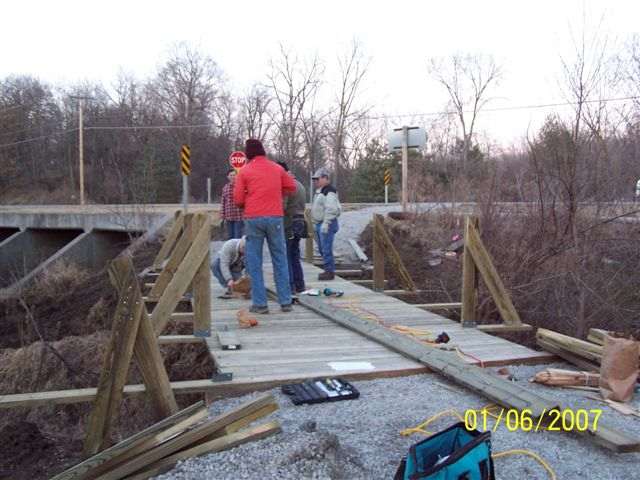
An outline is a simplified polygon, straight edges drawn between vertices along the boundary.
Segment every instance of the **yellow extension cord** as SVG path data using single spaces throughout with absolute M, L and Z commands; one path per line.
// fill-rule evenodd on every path
M 548 473 L 551 480 L 557 480 L 556 474 L 546 461 L 533 451 L 522 449 L 512 449 L 505 451 L 492 454 L 492 458 L 495 459 L 512 455 L 525 455 L 529 456 L 538 462 Z M 428 436 L 434 434 L 424 429 L 430 424 L 436 420 L 446 415 L 451 415 L 456 417 L 463 423 L 464 419 L 457 410 L 451 409 L 438 413 L 416 427 L 406 429 L 400 432 L 402 435 L 407 436 L 416 433 L 421 433 Z M 401 325 L 392 325 L 390 329 L 416 338 L 428 345 L 434 346 L 435 342 L 420 337 L 430 336 L 433 337 L 433 333 L 428 330 L 409 327 Z M 351 302 L 343 307 L 362 318 L 374 321 L 384 326 L 387 326 L 381 318 L 376 314 L 354 304 L 356 302 Z M 484 368 L 483 361 L 463 351 L 456 345 L 454 349 L 459 357 L 464 360 L 467 357 L 477 360 L 482 368 Z M 486 410 L 488 415 L 494 418 L 499 418 L 496 414 L 490 411 L 499 407 L 497 405 L 489 404 L 475 411 L 479 412 Z
M 556 474 L 546 461 L 533 451 L 522 449 L 514 449 L 492 454 L 492 458 L 495 459 L 512 455 L 525 455 L 529 456 L 538 462 L 547 472 L 551 480 L 557 480 Z M 415 427 L 406 429 L 400 432 L 401 435 L 406 436 L 416 433 L 421 433 L 428 436 L 434 434 L 424 429 L 436 420 L 444 416 L 449 415 L 457 417 L 461 421 L 465 421 L 461 414 L 452 408 L 439 413 L 431 417 L 424 422 Z M 495 418 L 499 416 L 490 411 L 500 407 L 490 404 L 476 410 L 476 412 L 480 412 L 486 410 L 489 415 Z

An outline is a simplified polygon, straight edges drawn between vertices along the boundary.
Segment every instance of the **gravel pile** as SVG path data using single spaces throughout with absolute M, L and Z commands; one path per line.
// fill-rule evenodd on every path
M 174 470 L 156 478 L 172 479 L 392 479 L 399 462 L 410 446 L 424 437 L 418 433 L 404 438 L 399 431 L 415 426 L 443 410 L 454 409 L 461 413 L 470 408 L 478 408 L 488 403 L 485 399 L 453 384 L 434 374 L 391 379 L 354 382 L 362 396 L 357 400 L 296 407 L 278 389 L 272 390 L 281 408 L 271 416 L 281 421 L 283 433 L 273 437 L 244 445 L 228 451 L 183 461 Z M 511 432 L 502 424 L 492 436 L 494 453 L 514 449 L 530 449 L 547 461 L 555 471 L 558 479 L 640 479 L 640 454 L 615 454 L 573 434 L 557 432 Z M 640 436 L 640 418 L 626 417 L 584 396 L 592 393 L 550 388 L 529 383 L 528 379 L 543 366 L 509 367 L 517 382 L 574 408 L 603 408 L 603 417 L 610 425 Z M 511 456 L 494 460 L 498 479 L 548 479 L 548 474 L 533 459 L 523 456 Z M 256 395 L 248 395 L 241 398 L 226 399 L 211 404 L 211 416 L 227 410 Z M 456 422 L 453 417 L 443 417 L 428 427 L 433 432 L 441 430 Z M 557 368 L 571 368 L 558 363 Z

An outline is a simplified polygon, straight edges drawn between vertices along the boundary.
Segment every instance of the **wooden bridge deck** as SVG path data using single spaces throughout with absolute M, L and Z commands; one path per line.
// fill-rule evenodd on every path
M 255 387 L 281 384 L 294 380 L 325 376 L 343 376 L 349 378 L 375 378 L 406 375 L 427 372 L 424 366 L 406 358 L 299 305 L 295 305 L 292 313 L 282 313 L 277 302 L 269 301 L 270 315 L 258 315 L 259 326 L 248 329 L 239 329 L 236 317 L 237 310 L 250 307 L 250 300 L 236 299 L 223 300 L 216 298 L 224 291 L 214 278 L 212 289 L 212 332 L 222 329 L 235 332 L 242 345 L 240 350 L 223 350 L 215 333 L 206 342 L 221 372 L 233 374 L 232 381 L 223 383 L 243 390 Z M 338 278 L 330 282 L 319 282 L 316 277 L 322 270 L 303 262 L 307 288 L 331 287 L 345 292 L 342 298 L 323 297 L 326 301 L 372 321 L 380 322 L 387 326 L 400 325 L 429 331 L 435 336 L 444 331 L 451 337 L 451 343 L 489 366 L 523 363 L 545 363 L 553 357 L 545 352 L 539 352 L 475 329 L 462 328 L 459 323 L 411 305 L 403 301 Z M 265 262 L 265 283 L 272 286 L 273 282 L 270 262 Z M 471 357 L 464 357 L 470 363 L 479 363 Z

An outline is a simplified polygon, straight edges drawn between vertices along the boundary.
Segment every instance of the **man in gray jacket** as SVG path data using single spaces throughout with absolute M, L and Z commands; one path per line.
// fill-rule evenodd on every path
M 335 235 L 339 229 L 338 218 L 341 213 L 341 207 L 336 189 L 331 185 L 328 170 L 324 168 L 319 168 L 312 177 L 316 189 L 311 210 L 311 215 L 315 230 L 318 247 L 324 263 L 324 272 L 319 275 L 318 280 L 333 280 L 335 275 L 335 263 L 333 255 L 333 243 Z
M 234 282 L 241 277 L 245 267 L 244 261 L 245 243 L 245 236 L 238 239 L 231 239 L 225 242 L 215 259 L 212 265 L 212 272 L 222 286 L 226 288 L 226 292 L 219 298 L 232 298 L 232 289 Z
M 306 290 L 304 278 L 304 274 L 301 263 L 299 242 L 300 244 L 300 239 L 308 237 L 307 228 L 304 215 L 306 206 L 306 190 L 302 184 L 296 179 L 294 174 L 289 171 L 288 165 L 284 162 L 277 162 L 294 180 L 296 184 L 296 191 L 294 195 L 284 197 L 283 203 L 284 211 L 284 225 L 291 291 L 294 293 L 299 293 Z

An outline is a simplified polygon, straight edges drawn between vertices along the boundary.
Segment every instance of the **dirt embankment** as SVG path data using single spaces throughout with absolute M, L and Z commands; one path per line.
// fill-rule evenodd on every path
M 640 336 L 640 255 L 639 228 L 636 224 L 612 222 L 599 224 L 590 218 L 585 220 L 577 249 L 570 240 L 549 228 L 541 232 L 538 219 L 530 214 L 511 215 L 506 211 L 480 217 L 481 236 L 505 285 L 510 292 L 515 306 L 524 322 L 575 336 L 593 327 L 609 329 Z M 445 212 L 419 214 L 402 221 L 386 218 L 387 229 L 406 266 L 423 295 L 405 299 L 417 303 L 456 302 L 461 299 L 462 257 L 443 257 L 440 265 L 430 266 L 428 260 L 433 257 L 431 250 L 443 249 L 452 242 L 453 236 L 464 234 L 464 218 Z M 478 317 L 483 324 L 500 322 L 499 313 L 484 284 L 480 280 Z M 360 242 L 368 255 L 372 258 L 372 228 L 370 224 L 361 235 Z M 385 272 L 391 288 L 402 288 L 393 270 L 388 264 Z
M 72 265 L 58 264 L 19 297 L 0 302 L 3 320 L 0 324 L 0 394 L 22 393 L 95 387 L 99 378 L 104 350 L 110 336 L 111 320 L 117 299 L 105 271 L 90 274 Z M 0 410 L 0 434 L 3 441 L 0 450 L 0 479 L 31 480 L 47 478 L 80 460 L 86 421 L 91 410 L 91 402 L 72 404 Z M 208 378 L 213 374 L 213 365 L 205 345 L 169 345 L 161 347 L 165 365 L 171 381 Z M 123 400 L 119 418 L 127 421 L 115 421 L 112 437 L 115 441 L 135 433 L 154 421 L 154 413 L 145 399 L 141 397 Z M 159 244 L 147 244 L 134 253 L 134 263 L 139 270 L 150 264 L 158 249 Z M 134 361 L 127 380 L 128 384 L 143 383 Z M 191 333 L 185 325 L 169 324 L 166 333 Z M 180 406 L 186 406 L 201 398 L 188 395 L 177 397 Z

